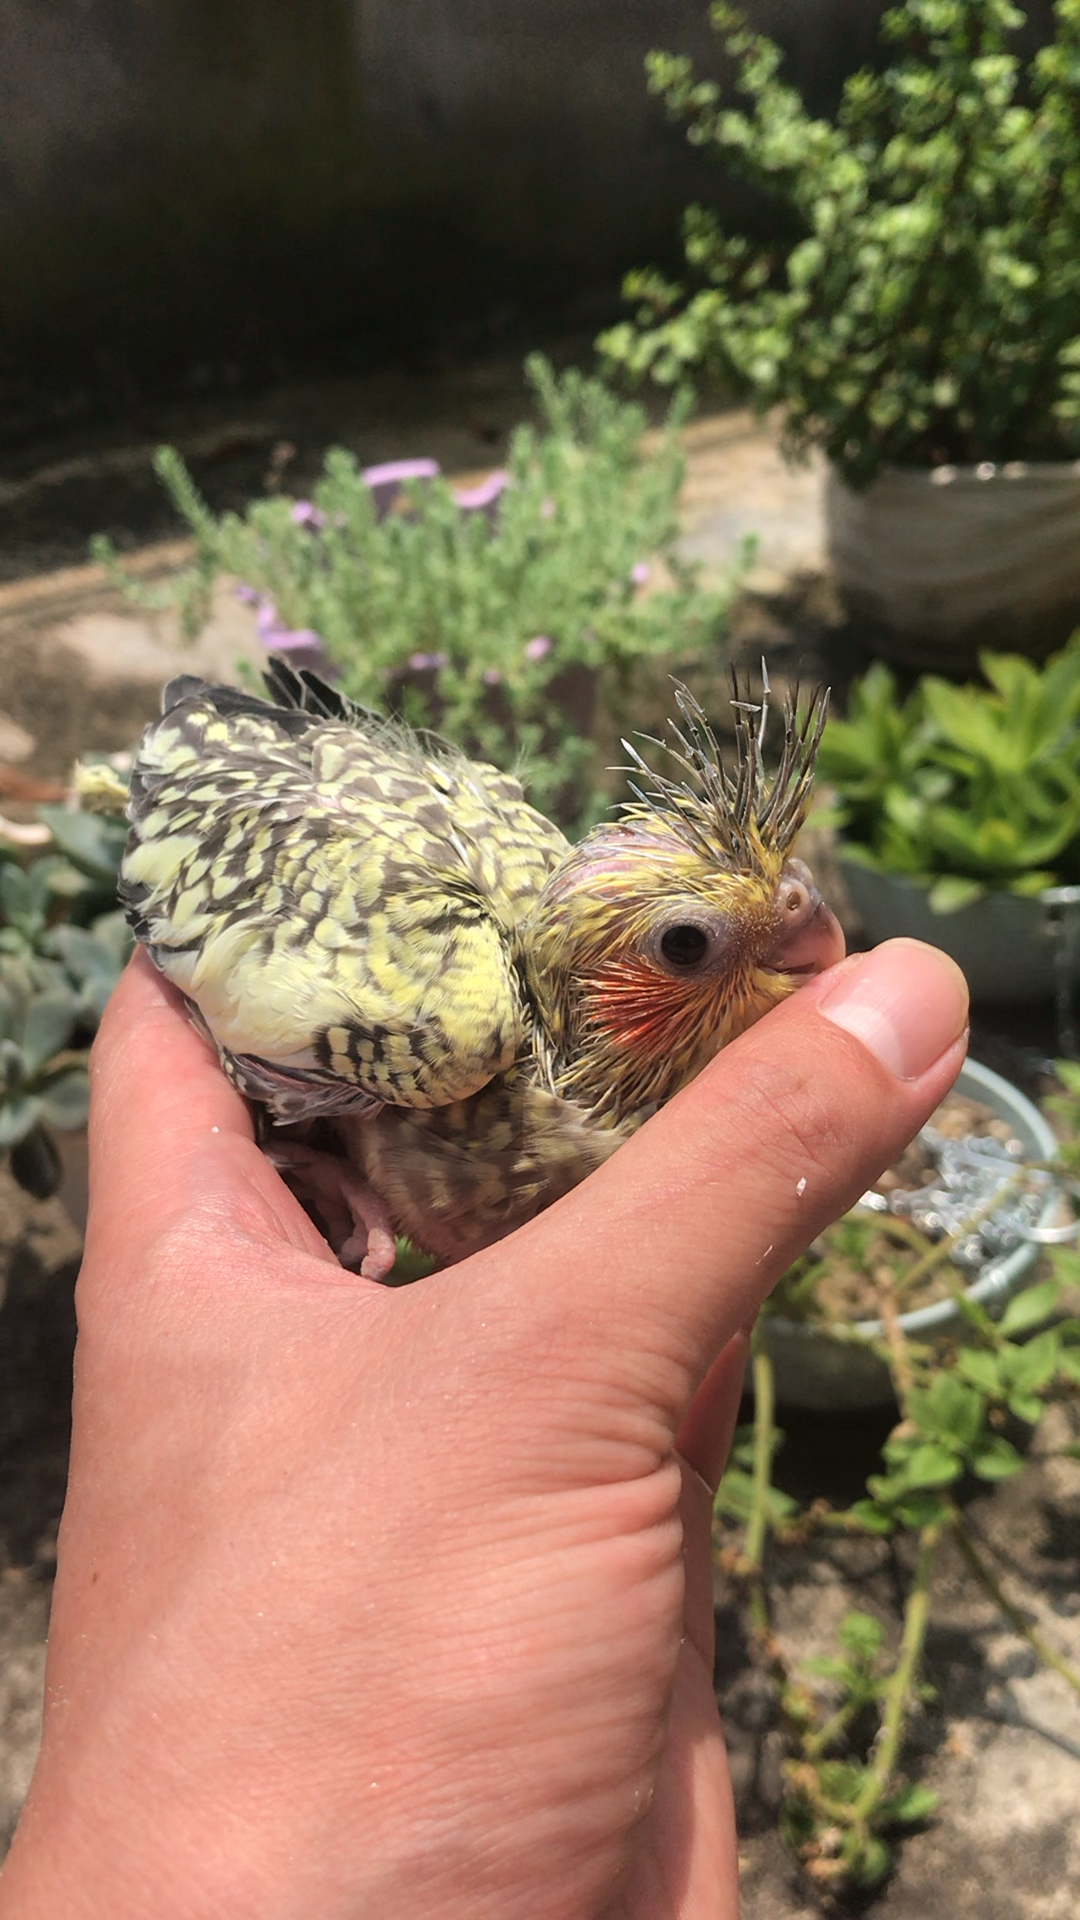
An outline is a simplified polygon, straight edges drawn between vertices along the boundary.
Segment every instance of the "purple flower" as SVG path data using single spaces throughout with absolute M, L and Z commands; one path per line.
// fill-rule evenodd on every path
M 256 617 L 256 628 L 259 638 L 269 651 L 311 655 L 310 659 L 300 664 L 320 665 L 322 661 L 322 637 L 313 629 L 287 629 L 281 620 L 273 600 L 265 596 L 259 599 Z
M 485 684 L 493 687 L 501 684 L 503 675 L 497 668 L 490 667 L 483 670 L 482 678 Z
M 321 654 L 321 637 L 315 630 L 307 629 L 295 630 L 277 629 L 268 643 L 275 651 L 288 652 L 310 652 L 314 655 Z
M 490 521 L 494 523 L 498 502 L 509 483 L 510 475 L 504 470 L 494 470 L 473 488 L 454 490 L 453 497 L 455 504 L 463 513 L 484 512 Z
M 640 560 L 631 567 L 630 578 L 634 585 L 643 586 L 648 582 L 651 574 L 651 569 L 648 563 Z
M 421 458 L 387 462 L 364 469 L 361 476 L 371 491 L 377 520 L 382 520 L 390 510 L 403 484 L 410 480 L 429 480 L 438 476 L 440 471 L 438 463 L 430 459 Z
M 234 589 L 235 597 L 244 604 L 254 604 L 260 599 L 256 589 L 245 583 L 238 583 Z
M 290 516 L 293 522 L 298 525 L 307 526 L 317 530 L 326 525 L 326 515 L 310 501 L 298 500 L 292 506 Z
M 541 661 L 552 650 L 553 642 L 549 637 L 541 635 L 531 639 L 525 644 L 524 651 L 525 657 L 531 661 Z
M 442 652 L 416 652 L 409 657 L 408 664 L 411 670 L 415 672 L 421 672 L 429 670 L 438 670 L 448 665 L 448 656 Z

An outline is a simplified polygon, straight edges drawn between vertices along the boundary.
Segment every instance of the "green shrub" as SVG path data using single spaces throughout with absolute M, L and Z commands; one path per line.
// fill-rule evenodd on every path
M 785 448 L 795 456 L 820 447 L 855 486 L 868 482 L 885 462 L 919 465 L 1059 457 L 1077 448 L 1080 412 L 1080 0 L 1056 0 L 1054 36 L 1024 69 L 1008 45 L 1026 16 L 1007 0 L 907 0 L 884 13 L 880 32 L 896 54 L 884 73 L 861 71 L 847 79 L 836 121 L 813 118 L 779 73 L 782 53 L 769 39 L 749 31 L 738 9 L 721 0 L 710 11 L 748 108 L 727 105 L 716 82 L 695 80 L 689 59 L 655 52 L 648 60 L 649 85 L 689 127 L 689 140 L 714 152 L 775 199 L 778 237 L 762 244 L 725 230 L 711 211 L 694 206 L 684 222 L 687 261 L 702 284 L 692 293 L 651 271 L 630 276 L 626 292 L 641 303 L 637 321 L 619 326 L 600 342 L 613 362 L 670 383 L 698 368 L 719 376 L 761 408 L 781 408 Z

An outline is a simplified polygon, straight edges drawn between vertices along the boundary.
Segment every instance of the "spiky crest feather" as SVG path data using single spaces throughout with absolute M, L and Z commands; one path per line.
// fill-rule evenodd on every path
M 817 688 L 800 717 L 800 687 L 785 697 L 782 711 L 784 734 L 779 763 L 771 779 L 765 773 L 763 754 L 772 693 L 764 661 L 761 701 L 753 701 L 732 668 L 732 707 L 735 714 L 735 765 L 729 771 L 715 734 L 699 702 L 685 685 L 674 681 L 675 699 L 683 725 L 668 722 L 672 740 L 640 736 L 675 762 L 689 778 L 680 780 L 650 766 L 632 742 L 621 741 L 633 764 L 626 769 L 637 805 L 624 810 L 629 814 L 659 815 L 680 832 L 692 850 L 714 860 L 719 846 L 737 870 L 770 874 L 789 850 L 805 820 L 811 797 L 816 759 L 828 711 L 829 689 Z

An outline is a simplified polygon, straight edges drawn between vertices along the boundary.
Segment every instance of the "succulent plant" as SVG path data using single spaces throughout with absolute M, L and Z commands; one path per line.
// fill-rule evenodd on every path
M 57 805 L 38 810 L 51 832 L 52 844 L 25 865 L 12 857 L 0 859 L 0 1151 L 6 1150 L 15 1179 L 36 1198 L 47 1198 L 59 1185 L 62 1169 L 53 1133 L 77 1130 L 85 1125 L 89 1103 L 86 1050 L 132 943 L 123 914 L 116 907 L 115 877 L 125 834 L 121 824 Z

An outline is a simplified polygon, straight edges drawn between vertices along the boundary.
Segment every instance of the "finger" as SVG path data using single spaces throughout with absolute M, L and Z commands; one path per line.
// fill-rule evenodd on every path
M 306 1250 L 328 1255 L 324 1242 L 255 1144 L 249 1107 L 223 1073 L 210 1046 L 197 1034 L 182 1000 L 139 949 L 107 1004 L 91 1058 L 90 1172 L 91 1192 L 88 1244 L 102 1230 L 110 1234 L 120 1219 L 127 1239 L 136 1246 L 147 1231 L 156 1231 L 199 1204 L 205 1220 L 277 1233 Z
M 960 969 L 936 950 L 912 941 L 894 941 L 829 970 L 731 1045 L 584 1184 L 517 1234 L 512 1272 L 496 1248 L 476 1258 L 476 1279 L 520 1304 L 525 1273 L 544 1279 L 529 1295 L 534 1319 L 544 1315 L 564 1362 L 625 1379 L 636 1358 L 639 1387 L 677 1428 L 709 1366 L 791 1262 L 823 1227 L 845 1210 L 911 1139 L 954 1082 L 966 1045 L 967 990 Z
M 727 1464 L 737 1420 L 750 1348 L 749 1336 L 740 1329 L 721 1351 L 711 1366 L 695 1396 L 677 1437 L 677 1451 L 714 1495 Z

